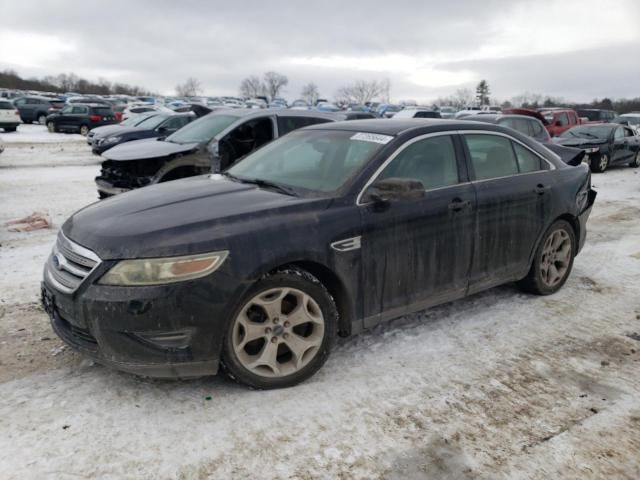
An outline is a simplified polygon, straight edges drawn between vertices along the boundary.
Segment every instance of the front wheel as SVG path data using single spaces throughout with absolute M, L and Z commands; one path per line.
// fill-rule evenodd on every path
M 629 166 L 632 168 L 636 168 L 640 167 L 640 151 L 638 151 L 635 156 L 633 160 L 629 163 Z
M 49 121 L 47 124 L 48 131 L 52 133 L 55 133 L 57 130 L 55 125 L 53 122 Z
M 289 268 L 277 272 L 262 279 L 252 288 L 233 317 L 225 335 L 222 355 L 223 365 L 232 378 L 253 388 L 268 389 L 292 386 L 311 377 L 327 360 L 336 335 L 337 309 L 332 297 L 320 281 L 306 271 L 295 268 Z
M 545 233 L 537 249 L 528 275 L 518 283 L 522 289 L 528 292 L 540 295 L 549 295 L 555 293 L 563 286 L 571 272 L 576 251 L 576 236 L 573 228 L 566 220 L 556 220 Z
M 42 114 L 40 114 L 37 119 L 37 123 L 41 125 L 45 125 L 46 123 L 46 115 Z
M 84 136 L 87 136 L 89 132 L 89 127 L 86 125 L 82 125 L 80 128 L 80 134 Z
M 602 153 L 599 158 L 595 159 L 596 158 L 591 157 L 590 162 L 591 171 L 594 173 L 603 173 L 607 168 L 609 164 L 609 158 L 608 154 Z

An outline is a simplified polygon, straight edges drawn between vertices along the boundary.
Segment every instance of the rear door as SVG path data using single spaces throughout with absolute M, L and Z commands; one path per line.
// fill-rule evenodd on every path
M 630 161 L 635 153 L 635 147 L 636 147 L 632 130 L 627 127 L 619 126 L 615 128 L 613 138 L 613 152 L 612 163 L 621 163 Z
M 538 239 L 549 219 L 555 181 L 551 173 L 552 165 L 523 144 L 506 135 L 495 132 L 469 133 L 464 135 L 469 170 L 477 197 L 477 223 L 478 235 L 475 240 L 469 287 L 470 293 L 524 277 L 527 273 L 531 255 Z
M 421 181 L 425 188 L 424 198 L 389 202 L 382 205 L 378 202 L 360 204 L 363 228 L 361 241 L 363 274 L 365 327 L 371 326 L 381 321 L 465 295 L 475 232 L 475 195 L 473 187 L 467 180 L 461 144 L 457 137 L 449 134 L 431 134 L 409 140 L 391 155 L 384 169 L 369 182 L 386 178 L 407 178 Z

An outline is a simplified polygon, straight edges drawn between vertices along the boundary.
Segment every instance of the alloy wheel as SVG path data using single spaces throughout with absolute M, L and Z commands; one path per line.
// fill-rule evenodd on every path
M 48 131 L 53 133 L 54 131 L 55 133 L 55 128 L 53 122 L 48 122 L 47 125 Z
M 89 128 L 87 126 L 83 125 L 80 129 L 80 134 L 84 136 L 88 135 L 89 131 Z
M 606 170 L 607 167 L 609 162 L 608 155 L 606 154 L 602 154 L 600 157 L 599 163 L 599 167 L 600 171 L 602 171 Z
M 40 115 L 38 118 L 38 124 L 43 125 L 47 124 L 46 123 L 46 116 L 44 115 Z
M 325 323 L 323 314 L 317 302 L 305 292 L 294 288 L 272 288 L 256 295 L 246 303 L 232 325 L 232 344 L 236 357 L 242 366 L 251 372 L 262 377 L 281 377 L 293 374 L 305 367 L 317 354 L 324 339 Z
M 552 232 L 547 238 L 544 245 L 540 264 L 540 268 L 542 280 L 547 286 L 552 287 L 556 285 L 562 281 L 567 273 L 571 262 L 572 254 L 572 243 L 571 239 L 566 231 L 561 228 Z

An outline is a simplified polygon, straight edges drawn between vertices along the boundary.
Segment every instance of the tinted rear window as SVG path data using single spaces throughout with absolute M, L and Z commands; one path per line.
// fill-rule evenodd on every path
M 0 101 L 0 110 L 13 110 L 14 108 L 14 107 L 11 102 L 5 101 Z
M 95 107 L 97 108 L 92 108 L 92 112 L 99 115 L 106 116 L 113 116 L 113 112 L 110 108 L 100 107 Z

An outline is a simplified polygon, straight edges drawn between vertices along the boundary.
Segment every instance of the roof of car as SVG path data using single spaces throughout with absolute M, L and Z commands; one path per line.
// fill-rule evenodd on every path
M 467 129 L 480 126 L 480 123 L 463 120 L 433 119 L 418 118 L 409 118 L 405 119 L 379 119 L 357 120 L 344 121 L 328 124 L 319 124 L 308 127 L 305 129 L 314 129 L 341 130 L 372 133 L 387 135 L 397 135 L 414 129 L 423 128 L 429 128 L 435 131 L 444 130 Z M 485 124 L 481 126 L 486 129 L 494 129 L 499 130 L 500 127 L 494 127 L 489 124 Z
M 274 115 L 280 116 L 301 117 L 326 118 L 326 119 L 335 120 L 336 118 L 332 113 L 309 110 L 274 109 L 251 109 L 239 108 L 235 109 L 231 108 L 219 108 L 207 115 L 231 115 L 244 118 L 259 117 Z

